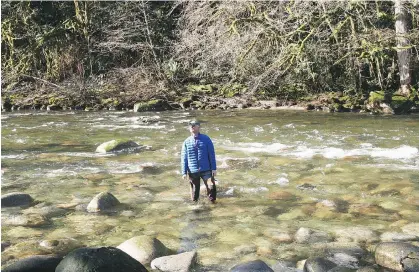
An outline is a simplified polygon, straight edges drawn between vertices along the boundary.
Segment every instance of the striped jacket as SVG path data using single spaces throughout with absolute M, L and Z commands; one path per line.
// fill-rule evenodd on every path
M 181 171 L 182 175 L 186 175 L 188 173 L 194 173 L 212 170 L 216 170 L 216 163 L 214 146 L 211 140 L 207 135 L 203 134 L 198 134 L 197 139 L 193 136 L 188 137 L 184 142 L 182 146 L 181 159 Z

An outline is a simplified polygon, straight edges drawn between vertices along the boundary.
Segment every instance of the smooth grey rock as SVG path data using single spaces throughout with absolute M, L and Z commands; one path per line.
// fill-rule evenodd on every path
M 353 269 L 357 269 L 359 266 L 359 260 L 355 257 L 345 253 L 336 253 L 327 259 L 335 263 L 340 266 L 349 268 Z
M 407 243 L 395 242 L 385 242 L 377 245 L 375 252 L 375 260 L 378 265 L 398 271 L 409 271 L 410 267 L 419 267 L 419 258 L 414 258 L 418 256 L 419 251 L 419 247 L 417 247 Z
M 307 244 L 305 243 L 309 243 L 328 242 L 333 240 L 333 239 L 328 233 L 312 229 L 301 227 L 295 234 L 295 241 L 298 243 Z
M 90 212 L 97 212 L 109 210 L 109 209 L 114 208 L 120 203 L 117 198 L 110 193 L 108 192 L 102 192 L 95 196 L 90 202 L 87 207 L 87 211 Z
M 117 247 L 138 261 L 143 264 L 150 264 L 153 259 L 170 254 L 170 250 L 160 241 L 156 238 L 152 238 L 147 236 L 138 236 L 130 239 L 124 242 Z
M 1 208 L 8 207 L 27 206 L 31 205 L 34 201 L 32 197 L 28 194 L 19 192 L 14 192 L 3 195 L 1 198 Z
M 239 264 L 235 266 L 230 269 L 231 272 L 274 272 L 274 270 L 269 267 L 266 263 L 260 260 L 253 260 L 255 261 L 246 262 L 248 263 Z
M 311 258 L 307 259 L 304 265 L 304 272 L 323 272 L 328 271 L 337 266 L 336 264 L 326 259 L 319 257 L 315 257 L 317 258 Z
M 116 271 L 133 272 L 147 272 L 147 269 L 140 263 L 121 250 L 113 247 L 101 247 L 99 248 L 79 248 L 69 253 L 58 265 L 55 272 L 112 272 Z
M 151 263 L 151 269 L 158 269 L 159 271 L 174 272 L 189 272 L 196 263 L 197 255 L 197 251 L 191 251 L 175 255 L 171 255 L 158 258 L 154 259 Z
M 3 252 L 6 248 L 10 247 L 11 243 L 9 242 L 1 242 L 1 252 Z
M 2 271 L 7 272 L 54 272 L 57 266 L 62 259 L 62 257 L 37 255 L 33 256 L 23 259 L 19 260 L 12 264 L 2 269 Z

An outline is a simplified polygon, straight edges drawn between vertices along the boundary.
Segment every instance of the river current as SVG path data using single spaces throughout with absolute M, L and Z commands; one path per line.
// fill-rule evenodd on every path
M 156 237 L 168 247 L 178 252 L 196 249 L 201 270 L 224 271 L 241 262 L 260 259 L 271 265 L 280 260 L 298 261 L 319 253 L 319 248 L 295 241 L 294 235 L 300 227 L 309 228 L 329 233 L 333 239 L 342 241 L 340 233 L 349 228 L 372 231 L 379 238 L 383 233 L 402 232 L 402 227 L 419 221 L 419 116 L 376 116 L 363 114 L 241 110 L 237 111 L 201 111 L 149 113 L 119 112 L 33 112 L 3 113 L 1 117 L 1 179 L 2 195 L 16 191 L 28 193 L 37 201 L 60 207 L 71 207 L 70 203 L 87 204 L 97 193 L 109 191 L 125 206 L 121 211 L 109 214 L 91 214 L 82 209 L 67 208 L 67 212 L 52 217 L 45 225 L 33 227 L 2 224 L 2 240 L 12 244 L 2 255 L 2 264 L 8 261 L 7 256 L 12 255 L 16 258 L 39 253 L 36 247 L 23 246 L 49 239 L 73 238 L 87 246 L 116 246 L 132 237 L 142 235 Z M 210 136 L 214 142 L 218 167 L 218 198 L 216 204 L 212 204 L 202 195 L 198 206 L 189 202 L 189 186 L 180 176 L 180 151 L 183 140 L 189 135 L 187 123 L 191 118 L 202 121 L 201 132 Z M 95 152 L 97 145 L 115 139 L 132 140 L 145 147 L 137 152 L 103 154 Z M 2 217 L 14 213 L 24 213 L 24 209 L 2 209 Z M 143 122 L 148 118 L 156 122 Z

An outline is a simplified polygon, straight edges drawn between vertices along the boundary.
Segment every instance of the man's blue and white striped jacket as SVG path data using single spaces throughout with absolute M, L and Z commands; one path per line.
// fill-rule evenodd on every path
M 216 170 L 216 163 L 214 146 L 211 140 L 207 135 L 199 133 L 196 138 L 193 136 L 188 137 L 184 142 L 182 147 L 181 158 L 181 171 L 182 175 L 186 175 L 188 173 L 194 173 L 212 170 Z

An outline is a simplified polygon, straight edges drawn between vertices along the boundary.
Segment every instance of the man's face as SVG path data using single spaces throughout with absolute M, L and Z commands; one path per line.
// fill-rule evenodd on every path
M 190 131 L 190 132 L 195 134 L 199 132 L 200 128 L 200 126 L 198 125 L 191 125 L 190 127 L 189 125 Z

